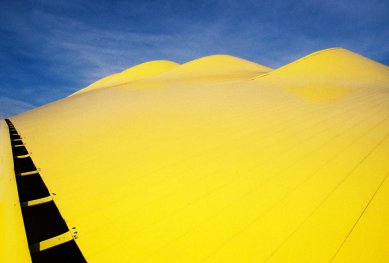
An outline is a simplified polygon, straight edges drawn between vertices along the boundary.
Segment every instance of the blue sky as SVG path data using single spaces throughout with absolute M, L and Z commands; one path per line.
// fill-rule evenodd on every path
M 230 54 L 272 67 L 278 67 L 310 53 L 325 48 L 341 46 L 385 64 L 389 66 L 389 0 L 354 1 L 350 0 L 304 0 L 300 1 L 286 0 L 255 0 L 153 1 L 105 1 L 101 0 L 89 1 L 61 0 L 0 0 L 0 118 L 16 114 L 64 97 L 104 76 L 146 61 L 161 59 L 173 60 L 180 63 L 211 54 Z

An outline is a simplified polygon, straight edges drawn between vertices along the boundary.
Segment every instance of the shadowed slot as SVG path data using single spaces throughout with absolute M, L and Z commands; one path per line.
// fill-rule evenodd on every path
M 15 169 L 15 173 L 18 174 L 33 171 L 37 170 L 31 158 L 29 157 L 27 158 L 20 158 L 22 159 L 15 158 L 14 161 Z
M 22 210 L 23 217 L 27 236 L 28 243 L 33 244 L 56 236 L 64 233 L 68 231 L 66 224 L 59 212 L 53 201 L 49 202 L 38 205 L 29 207 L 23 207 Z
M 11 134 L 10 137 L 11 135 L 11 139 L 21 139 L 20 135 L 16 134 Z
M 21 147 L 13 147 L 13 155 L 16 156 L 28 154 L 28 153 L 27 149 L 23 146 L 19 146 Z
M 49 263 L 54 262 L 59 263 L 72 262 L 76 263 L 81 262 L 86 262 L 81 252 L 74 241 L 70 241 L 54 247 L 46 250 L 42 251 L 39 253 L 32 254 L 32 258 L 33 262 Z
M 49 196 L 50 194 L 41 177 L 38 173 L 33 175 L 21 176 L 17 176 L 17 183 L 19 194 L 19 196 L 20 202 L 24 202 L 33 200 Z

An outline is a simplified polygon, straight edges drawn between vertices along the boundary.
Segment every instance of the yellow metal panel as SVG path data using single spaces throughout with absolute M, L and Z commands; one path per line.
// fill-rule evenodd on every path
M 77 227 L 79 237 L 76 241 L 87 260 L 95 262 L 259 262 L 268 260 L 278 262 L 327 262 L 332 259 L 366 262 L 362 255 L 364 246 L 375 261 L 388 258 L 389 229 L 384 226 L 388 212 L 386 175 L 389 171 L 389 115 L 389 71 L 388 67 L 343 49 L 330 49 L 315 53 L 274 71 L 263 66 L 226 55 L 211 56 L 192 61 L 161 74 L 110 88 L 106 88 L 67 98 L 12 118 L 18 132 L 22 135 L 46 185 L 55 196 L 56 203 L 69 227 Z
M 19 263 L 31 262 L 30 253 L 28 247 L 18 195 L 13 164 L 12 153 L 8 127 L 4 120 L 0 120 L 0 262 L 21 262 Z
M 31 253 L 35 253 L 49 249 L 62 244 L 73 240 L 73 236 L 71 232 L 67 232 L 65 233 L 46 240 L 40 242 L 35 244 L 30 245 L 30 249 Z
M 389 227 L 388 223 L 389 217 L 389 212 L 387 208 L 389 197 L 389 182 L 388 178 L 389 174 L 388 173 L 381 183 L 377 186 L 375 194 L 370 198 L 364 209 L 360 213 L 360 215 L 355 222 L 349 234 L 345 239 L 343 245 L 336 255 L 334 255 L 334 262 L 389 262 L 389 244 L 388 239 Z
M 144 78 L 152 76 L 157 75 L 170 70 L 174 68 L 180 64 L 175 63 L 175 62 L 163 60 L 156 61 L 152 61 L 141 64 L 130 68 L 121 72 L 107 76 L 76 92 L 71 95 L 81 94 L 92 90 L 115 86 L 126 83 L 138 80 Z

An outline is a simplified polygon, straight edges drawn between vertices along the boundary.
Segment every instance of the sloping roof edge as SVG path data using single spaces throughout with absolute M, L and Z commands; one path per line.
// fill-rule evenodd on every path
M 0 120 L 0 215 L 0 262 L 31 262 L 27 239 L 24 226 L 17 188 L 13 162 L 12 151 L 10 140 L 9 130 L 7 125 L 4 120 Z

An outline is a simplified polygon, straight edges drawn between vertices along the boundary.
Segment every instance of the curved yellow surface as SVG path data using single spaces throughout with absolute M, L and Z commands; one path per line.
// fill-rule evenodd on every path
M 284 66 L 265 75 L 261 75 L 256 78 L 266 77 L 298 79 L 304 81 L 310 81 L 315 80 L 332 82 L 347 81 L 353 83 L 362 80 L 368 81 L 369 83 L 382 79 L 387 79 L 387 73 L 388 67 L 384 65 L 362 56 L 343 48 L 331 48 L 315 52 Z
M 115 74 L 107 76 L 76 92 L 71 95 L 81 94 L 92 90 L 104 88 L 108 87 L 112 87 L 138 80 L 166 72 L 178 66 L 179 64 L 171 61 L 163 60 L 157 60 L 140 64 Z
M 18 195 L 15 175 L 14 170 L 12 152 L 9 133 L 7 124 L 2 120 L 0 120 L 0 262 L 31 262 L 30 254 L 26 237 Z
M 182 87 L 182 84 L 185 83 L 185 88 L 188 89 L 199 86 L 208 87 L 223 85 L 234 82 L 247 81 L 256 76 L 270 72 L 272 69 L 268 67 L 243 59 L 227 55 L 211 55 L 190 61 L 175 68 L 168 72 L 137 81 L 117 86 L 117 88 L 127 88 L 143 90 L 148 89 L 157 89 L 169 87 Z
M 33 159 L 50 191 L 56 193 L 56 203 L 68 225 L 77 227 L 79 237 L 76 241 L 88 262 L 349 262 L 389 262 L 389 207 L 387 203 L 389 196 L 389 102 L 389 68 L 344 49 L 332 49 L 315 53 L 285 67 L 255 78 L 258 67 L 231 57 L 211 57 L 180 66 L 163 74 L 110 89 L 102 89 L 58 101 L 12 118 L 14 124 L 26 143 Z M 163 83 L 159 89 L 135 89 L 151 83 Z
M 185 79 L 185 81 L 191 80 L 198 81 L 201 79 L 205 79 L 209 81 L 216 80 L 220 80 L 241 79 L 248 78 L 265 73 L 270 72 L 272 69 L 268 67 L 246 60 L 228 55 L 212 55 L 204 57 L 185 63 L 171 71 L 155 77 L 159 80 L 168 79 Z
M 265 81 L 267 86 L 271 85 L 279 87 L 305 100 L 320 102 L 329 102 L 338 100 L 351 93 L 366 89 L 383 88 L 387 85 L 388 75 L 388 67 L 362 56 L 342 48 L 332 48 L 330 49 L 322 50 L 309 55 L 271 72 L 257 76 L 253 79 L 260 83 Z

